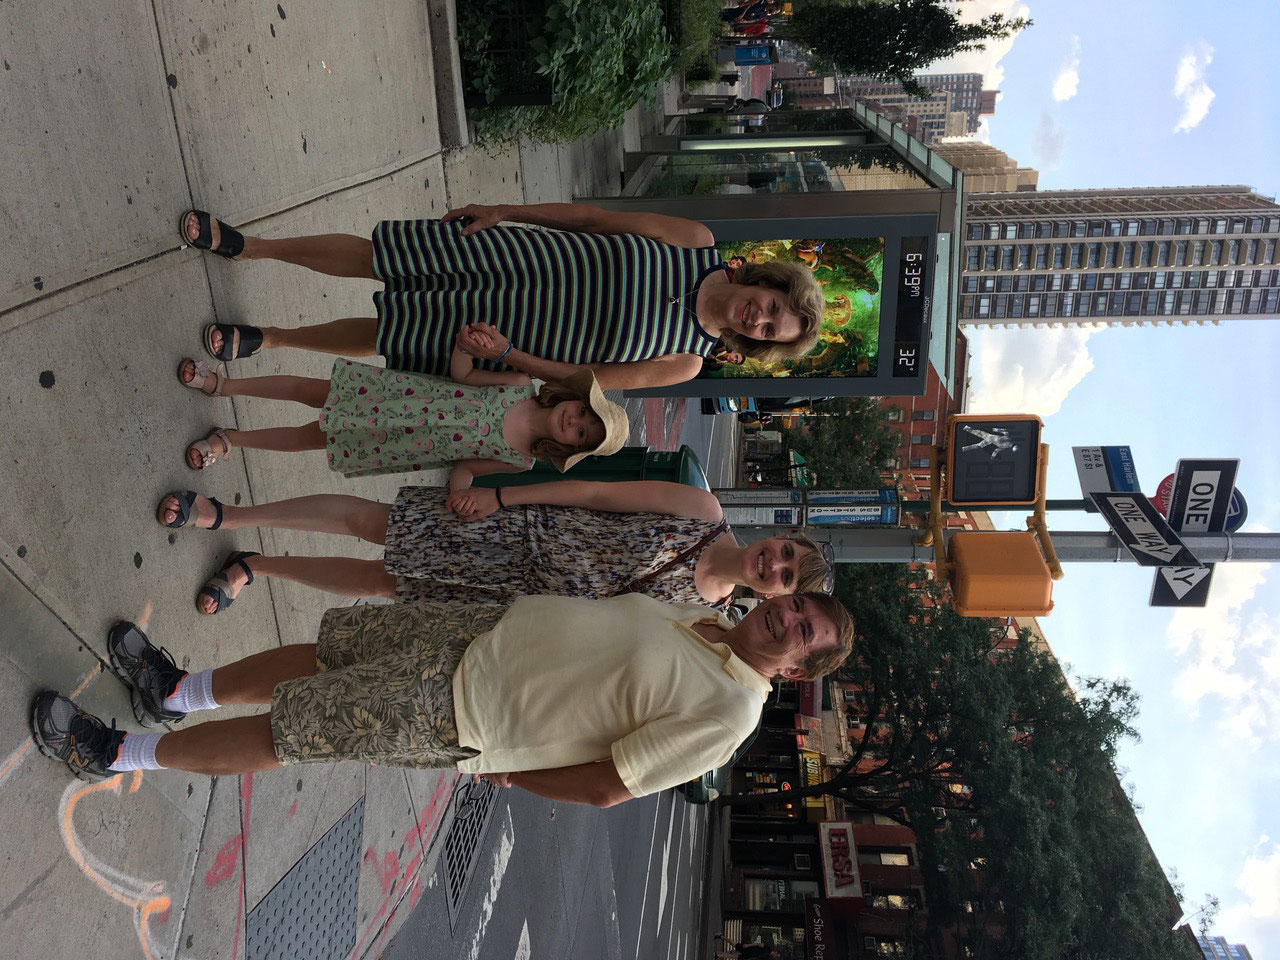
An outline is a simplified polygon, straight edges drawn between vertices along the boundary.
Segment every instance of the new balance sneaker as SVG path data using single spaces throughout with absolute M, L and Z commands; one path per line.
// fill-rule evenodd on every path
M 114 723 L 109 727 L 100 719 L 83 711 L 71 700 L 53 691 L 42 691 L 32 704 L 31 725 L 33 739 L 38 749 L 47 756 L 65 763 L 78 778 L 93 782 L 102 781 L 114 775 L 109 767 L 116 760 L 125 732 L 116 730 Z
M 166 709 L 162 703 L 174 690 L 186 672 L 177 667 L 168 651 L 151 643 L 143 631 L 136 625 L 128 621 L 121 621 L 112 628 L 108 635 L 107 646 L 110 661 L 115 673 L 130 688 L 134 714 L 139 723 L 147 727 L 153 727 L 163 723 L 180 721 L 186 716 L 185 712 Z

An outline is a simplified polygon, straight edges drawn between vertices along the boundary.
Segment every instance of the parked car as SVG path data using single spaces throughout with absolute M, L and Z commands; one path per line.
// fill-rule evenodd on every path
M 755 398 L 747 397 L 711 397 L 701 399 L 701 409 L 703 414 L 711 415 L 723 413 L 737 413 L 755 411 L 757 407 Z

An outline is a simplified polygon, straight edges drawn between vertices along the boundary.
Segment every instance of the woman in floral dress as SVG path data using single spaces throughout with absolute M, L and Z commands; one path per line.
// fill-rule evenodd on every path
M 449 492 L 441 488 L 406 486 L 392 505 L 347 495 L 321 494 L 248 507 L 224 506 L 189 491 L 196 527 L 221 528 L 264 526 L 352 535 L 386 547 L 382 561 L 342 557 L 254 557 L 255 574 L 281 577 L 347 596 L 393 598 L 401 602 L 449 601 L 508 603 L 519 595 L 548 594 L 603 598 L 629 592 L 644 593 L 666 601 L 725 605 L 737 586 L 767 595 L 830 589 L 831 567 L 818 546 L 803 536 L 766 539 L 743 547 L 729 530 L 718 500 L 709 492 L 681 484 L 658 481 L 592 482 L 567 480 L 540 484 Z M 181 504 L 173 493 L 160 504 L 161 518 L 177 515 Z

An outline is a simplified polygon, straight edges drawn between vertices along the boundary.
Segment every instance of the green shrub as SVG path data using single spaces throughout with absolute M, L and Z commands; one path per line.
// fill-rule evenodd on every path
M 538 76 L 550 79 L 556 100 L 552 106 L 526 107 L 486 107 L 471 112 L 480 137 L 528 137 L 549 142 L 574 140 L 621 124 L 627 111 L 638 102 L 655 94 L 658 84 L 673 71 L 673 50 L 663 26 L 661 4 L 648 2 L 628 3 L 617 0 L 548 0 L 542 35 L 531 39 Z M 486 40 L 483 10 L 488 4 L 480 3 L 459 21 L 459 48 L 475 50 Z

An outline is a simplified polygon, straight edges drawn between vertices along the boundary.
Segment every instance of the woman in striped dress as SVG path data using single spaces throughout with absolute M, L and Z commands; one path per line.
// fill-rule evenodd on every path
M 805 354 L 815 346 L 823 307 L 822 293 L 809 271 L 793 263 L 746 264 L 735 271 L 722 264 L 709 228 L 693 220 L 648 213 L 615 212 L 576 204 L 462 206 L 437 221 L 384 221 L 369 239 L 343 234 L 271 240 L 244 236 L 201 211 L 188 211 L 180 226 L 188 243 L 232 259 L 274 259 L 301 265 L 326 274 L 381 280 L 386 288 L 374 295 L 377 318 L 351 318 L 299 329 L 210 323 L 205 332 L 205 347 L 220 360 L 252 355 L 260 347 L 290 346 L 353 357 L 382 355 L 391 369 L 446 374 L 451 350 L 456 341 L 493 370 L 500 364 L 543 380 L 560 380 L 588 366 L 604 388 L 633 388 L 680 383 L 696 376 L 705 357 L 720 339 L 745 355 L 766 360 Z M 489 323 L 485 338 L 464 339 L 474 323 Z M 538 230 L 500 225 L 504 221 L 550 228 Z

